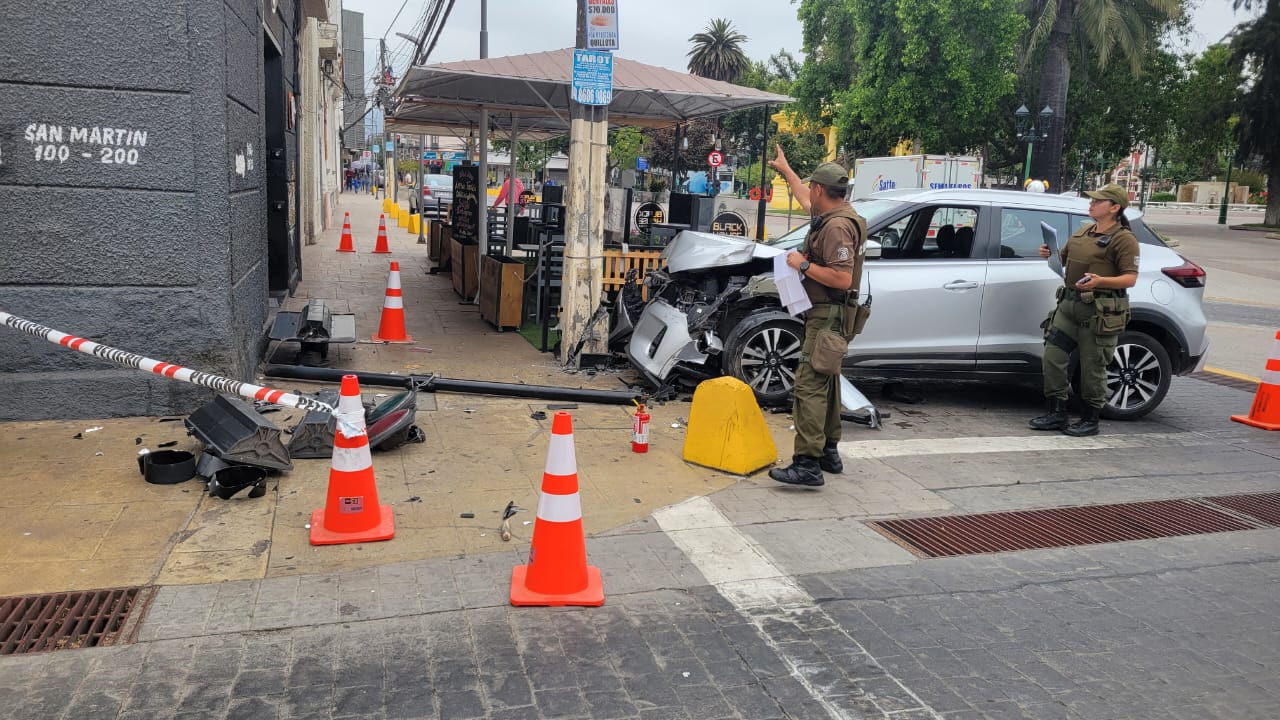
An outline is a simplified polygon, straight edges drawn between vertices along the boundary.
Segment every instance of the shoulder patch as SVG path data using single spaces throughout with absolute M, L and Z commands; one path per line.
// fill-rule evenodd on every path
M 850 251 L 848 247 L 843 247 L 843 246 L 838 249 L 837 254 L 837 261 L 844 261 L 850 259 Z

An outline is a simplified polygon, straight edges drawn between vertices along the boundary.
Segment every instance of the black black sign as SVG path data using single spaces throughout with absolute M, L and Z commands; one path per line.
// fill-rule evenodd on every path
M 747 236 L 747 225 L 745 219 L 736 212 L 722 212 L 714 218 L 711 229 L 711 233 L 718 234 L 745 237 Z
M 651 202 L 647 202 L 640 205 L 635 212 L 634 223 L 635 227 L 640 234 L 650 234 L 652 224 L 661 224 L 665 222 L 665 216 L 664 212 L 659 204 Z
M 478 166 L 470 166 L 458 165 L 453 168 L 452 236 L 461 243 L 478 244 L 479 230 L 479 214 L 481 210 Z

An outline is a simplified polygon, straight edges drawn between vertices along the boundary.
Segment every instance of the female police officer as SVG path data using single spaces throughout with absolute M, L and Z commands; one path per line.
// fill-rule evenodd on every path
M 1095 222 L 1074 233 L 1060 252 L 1065 284 L 1057 290 L 1057 305 L 1046 322 L 1045 347 L 1042 360 L 1045 395 L 1049 403 L 1049 412 L 1029 421 L 1030 428 L 1037 430 L 1060 430 L 1070 436 L 1097 435 L 1100 411 L 1106 400 L 1106 369 L 1114 354 L 1118 338 L 1129 318 L 1129 301 L 1125 291 L 1137 283 L 1139 244 L 1123 214 L 1130 201 L 1121 185 L 1108 184 L 1096 191 L 1085 192 L 1090 198 L 1089 215 Z M 1081 419 L 1069 425 L 1066 404 L 1069 382 L 1069 354 L 1079 349 L 1080 394 L 1086 405 Z M 1042 244 L 1039 255 L 1048 258 L 1050 249 Z

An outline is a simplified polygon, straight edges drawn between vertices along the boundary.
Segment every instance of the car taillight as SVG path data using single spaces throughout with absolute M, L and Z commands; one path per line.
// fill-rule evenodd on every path
M 1163 268 L 1162 272 L 1171 279 L 1183 287 L 1192 288 L 1204 287 L 1206 274 L 1204 269 L 1179 255 L 1184 261 L 1181 266 Z
M 428 197 L 432 194 L 429 188 L 425 187 L 423 187 L 423 195 L 424 197 Z

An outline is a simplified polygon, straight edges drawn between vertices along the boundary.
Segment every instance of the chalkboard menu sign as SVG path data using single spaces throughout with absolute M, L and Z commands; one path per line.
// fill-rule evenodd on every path
M 452 237 L 463 244 L 477 244 L 479 235 L 479 214 L 482 206 L 480 200 L 482 191 L 479 185 L 479 167 L 474 165 L 457 165 L 453 169 Z

